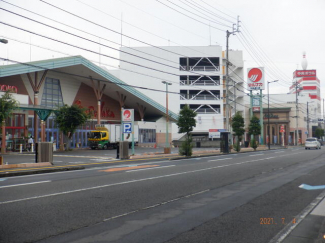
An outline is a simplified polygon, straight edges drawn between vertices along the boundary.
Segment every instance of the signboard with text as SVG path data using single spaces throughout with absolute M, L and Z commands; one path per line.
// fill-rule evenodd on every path
M 317 74 L 316 70 L 296 70 L 293 74 L 294 77 L 313 77 L 318 76 L 315 74 Z
M 247 82 L 248 90 L 264 90 L 265 88 L 264 68 L 263 67 L 259 67 L 257 68 L 249 68 L 247 74 L 248 72 L 248 77 Z
M 134 109 L 123 109 L 122 112 L 122 121 L 125 122 L 130 122 L 134 121 Z

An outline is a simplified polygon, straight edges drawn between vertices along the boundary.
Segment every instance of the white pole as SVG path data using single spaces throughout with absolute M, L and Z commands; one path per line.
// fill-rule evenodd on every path
M 34 146 L 32 142 L 31 147 L 31 151 L 33 154 L 34 150 Z
M 20 153 L 22 153 L 22 148 L 23 148 L 22 144 L 20 144 Z

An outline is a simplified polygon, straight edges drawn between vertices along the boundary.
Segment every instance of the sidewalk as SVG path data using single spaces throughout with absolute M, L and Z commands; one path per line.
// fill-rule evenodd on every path
M 279 232 L 269 243 L 312 243 L 325 243 L 325 191 L 323 191 L 315 200 L 302 211 L 300 215 L 297 216 L 297 220 L 296 224 L 289 225 Z
M 48 163 L 24 163 L 22 164 L 11 164 L 8 166 L 4 165 L 0 165 L 0 178 L 3 177 L 19 176 L 24 175 L 46 173 L 57 172 L 71 170 L 78 170 L 85 169 L 85 166 L 75 165 L 65 165 L 59 166 Z M 139 155 L 134 155 L 130 156 L 130 159 L 135 160 L 139 159 L 140 160 L 154 158 L 162 158 L 172 160 L 187 159 L 188 157 L 178 155 L 177 153 L 167 154 L 157 152 L 153 153 L 143 153 Z M 204 157 L 212 156 L 225 155 L 224 153 L 221 153 L 219 149 L 210 149 L 212 150 L 207 150 L 193 151 L 191 158 Z M 240 153 L 253 152 L 255 151 L 251 148 L 241 148 Z M 258 147 L 256 151 L 260 151 L 269 150 L 265 145 Z M 274 147 L 271 149 L 283 149 L 283 147 Z M 238 153 L 231 149 L 231 154 Z M 23 154 L 31 154 L 29 151 Z M 125 160 L 126 162 L 129 160 Z

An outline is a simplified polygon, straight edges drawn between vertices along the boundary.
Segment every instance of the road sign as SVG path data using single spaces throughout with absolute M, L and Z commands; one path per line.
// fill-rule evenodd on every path
M 285 132 L 284 125 L 281 125 L 280 129 L 280 133 L 284 133 Z
M 132 123 L 123 123 L 123 133 L 132 133 Z

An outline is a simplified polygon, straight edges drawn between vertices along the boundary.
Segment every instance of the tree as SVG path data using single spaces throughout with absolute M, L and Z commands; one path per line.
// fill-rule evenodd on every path
M 319 139 L 321 139 L 324 135 L 324 129 L 318 128 L 316 128 L 315 132 L 315 136 Z
M 259 119 L 255 116 L 254 115 L 250 121 L 249 128 L 249 134 L 254 136 L 252 140 L 251 141 L 251 147 L 254 148 L 255 151 L 257 147 L 256 139 L 256 136 L 260 135 L 261 131 L 261 127 Z
M 186 139 L 182 144 L 179 150 L 180 155 L 191 156 L 192 154 L 192 143 L 191 145 L 192 140 L 191 136 L 191 132 L 196 125 L 196 119 L 195 121 L 196 113 L 191 109 L 190 109 L 188 105 L 185 105 L 181 110 L 179 113 L 179 117 L 177 123 L 176 123 L 179 129 L 179 133 L 186 133 Z
M 238 111 L 233 118 L 232 121 L 232 128 L 234 133 L 236 137 L 236 143 L 234 146 L 235 151 L 239 152 L 240 150 L 240 142 L 242 139 L 243 134 L 245 133 L 244 124 L 244 119 L 240 113 Z
M 56 118 L 55 120 L 59 128 L 63 133 L 66 138 L 68 138 L 66 150 L 68 150 L 70 145 L 70 140 L 78 127 L 84 124 L 91 116 L 91 114 L 86 113 L 86 109 L 76 105 L 68 106 L 69 105 L 65 105 L 61 107 L 54 113 L 56 114 Z
M 5 152 L 6 146 L 5 123 L 6 119 L 11 116 L 12 112 L 18 108 L 18 104 L 20 104 L 13 98 L 11 89 L 5 92 L 0 99 L 0 121 L 2 128 L 2 134 L 1 153 L 4 154 Z

